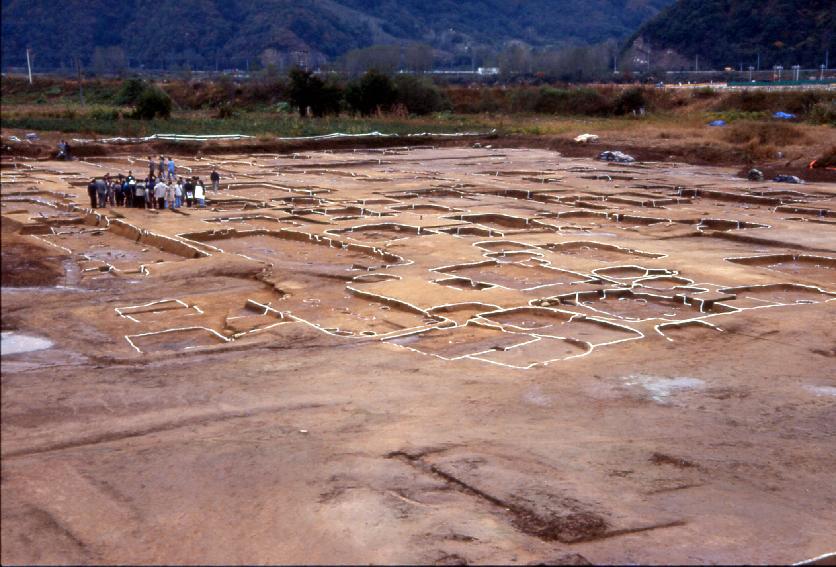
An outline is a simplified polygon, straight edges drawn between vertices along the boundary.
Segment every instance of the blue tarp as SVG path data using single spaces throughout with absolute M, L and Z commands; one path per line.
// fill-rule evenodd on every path
M 779 119 L 785 120 L 797 118 L 795 114 L 788 113 L 779 111 L 780 112 L 775 112 L 773 115 L 774 118 Z
M 717 119 L 707 124 L 710 126 L 717 127 L 724 126 L 726 125 L 726 121 L 721 119 Z

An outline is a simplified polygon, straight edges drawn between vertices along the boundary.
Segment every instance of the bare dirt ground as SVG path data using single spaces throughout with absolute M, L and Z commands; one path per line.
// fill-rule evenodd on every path
M 818 182 L 796 185 L 746 182 L 737 169 L 654 162 L 609 164 L 537 148 L 417 147 L 175 156 L 181 172 L 207 177 L 213 165 L 221 170 L 223 190 L 202 209 L 155 211 L 119 208 L 87 209 L 86 182 L 94 174 L 147 170 L 138 147 L 69 163 L 5 157 L 2 162 L 2 562 L 7 563 L 790 563 L 834 550 L 836 442 L 836 185 Z

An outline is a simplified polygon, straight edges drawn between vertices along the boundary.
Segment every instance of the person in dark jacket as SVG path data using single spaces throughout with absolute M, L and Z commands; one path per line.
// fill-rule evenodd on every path
M 58 145 L 59 150 L 57 155 L 57 159 L 62 160 L 71 160 L 70 151 L 70 146 L 65 140 L 61 139 Z
M 145 207 L 148 209 L 153 209 L 156 203 L 154 195 L 154 187 L 156 184 L 156 177 L 152 176 L 146 181 L 145 188 Z
M 119 174 L 116 181 L 114 190 L 115 194 L 115 200 L 116 206 L 120 207 L 124 205 L 126 184 L 123 175 Z
M 194 177 L 186 180 L 184 187 L 184 193 L 186 205 L 189 209 L 193 206 L 194 202 Z
M 127 208 L 133 208 L 134 204 L 134 199 L 136 180 L 132 174 L 132 171 L 129 170 L 128 174 L 125 180 L 125 187 L 126 185 L 125 194 L 125 203 Z
M 91 206 L 92 210 L 97 208 L 97 195 L 96 178 L 92 178 L 87 188 Z
M 99 208 L 107 206 L 108 186 L 107 182 L 102 178 L 95 178 L 95 184 L 97 196 L 97 204 Z

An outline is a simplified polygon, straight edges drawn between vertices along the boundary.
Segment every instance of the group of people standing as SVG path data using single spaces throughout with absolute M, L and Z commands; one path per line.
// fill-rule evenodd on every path
M 205 207 L 206 191 L 203 181 L 197 175 L 185 178 L 176 176 L 176 167 L 173 159 L 160 156 L 159 169 L 149 155 L 149 175 L 143 179 L 138 181 L 130 170 L 127 175 L 111 176 L 107 174 L 103 177 L 93 178 L 88 185 L 88 194 L 92 208 L 111 207 L 120 207 L 158 209 L 177 209 L 183 206 L 190 207 Z M 214 193 L 218 193 L 220 176 L 215 168 L 210 176 Z

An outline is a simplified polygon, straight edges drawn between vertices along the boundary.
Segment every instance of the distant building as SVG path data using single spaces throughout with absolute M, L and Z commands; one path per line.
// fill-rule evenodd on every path
M 479 67 L 476 74 L 485 76 L 494 75 L 499 75 L 499 67 Z

